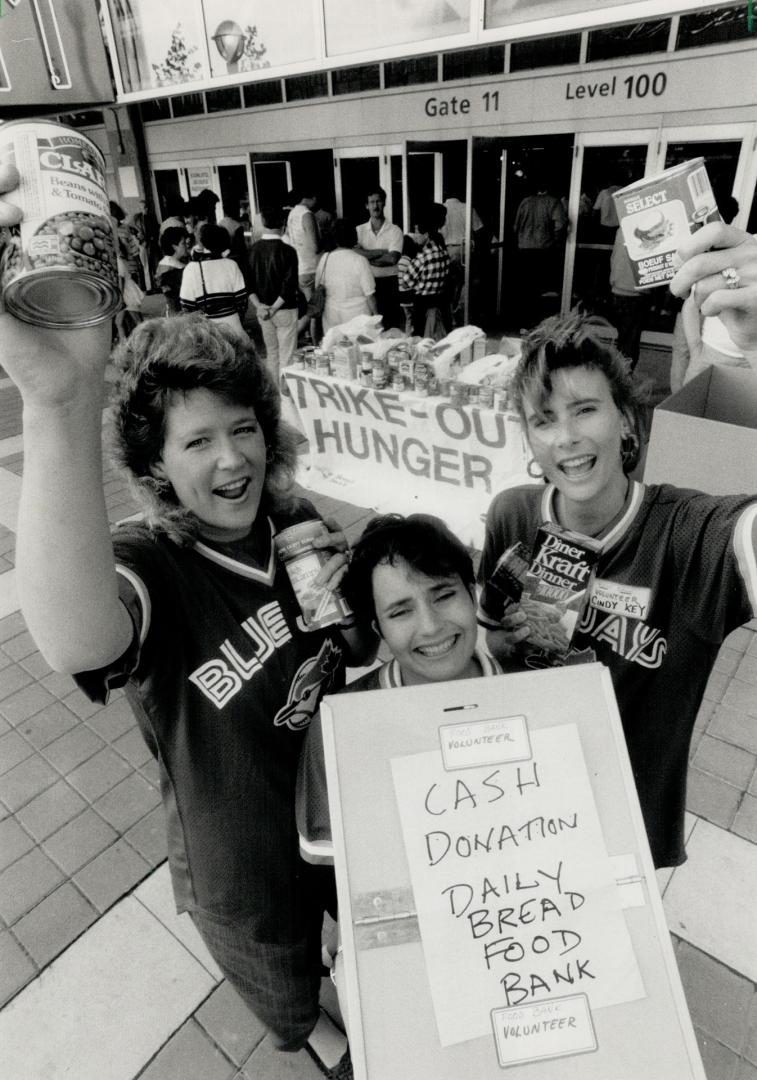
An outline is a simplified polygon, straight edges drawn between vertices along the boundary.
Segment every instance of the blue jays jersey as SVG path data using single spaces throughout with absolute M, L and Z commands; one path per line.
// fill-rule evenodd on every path
M 81 675 L 78 682 L 94 697 L 103 697 L 107 687 L 124 684 L 144 737 L 158 761 L 168 828 L 169 861 L 178 910 L 195 908 L 223 917 L 252 916 L 251 932 L 261 941 L 287 941 L 302 936 L 303 870 L 299 855 L 294 810 L 297 765 L 304 736 L 324 692 L 334 692 L 344 684 L 343 646 L 337 629 L 306 631 L 286 571 L 274 555 L 273 536 L 278 529 L 318 516 L 310 504 L 301 502 L 292 513 L 265 518 L 256 544 L 266 553 L 261 564 L 246 556 L 242 545 L 180 547 L 134 523 L 117 530 L 114 541 L 121 598 L 134 621 L 135 635 L 128 653 L 107 671 Z
M 653 856 L 657 866 L 674 865 L 684 860 L 683 822 L 688 751 L 694 723 L 717 652 L 728 633 L 757 614 L 757 563 L 754 556 L 757 533 L 757 501 L 752 497 L 715 497 L 666 485 L 648 487 L 632 482 L 622 515 L 599 539 L 602 543 L 597 572 L 565 663 L 600 660 L 610 669 Z M 496 591 L 485 586 L 499 556 L 518 539 L 531 546 L 539 524 L 556 521 L 553 486 L 534 485 L 501 492 L 490 506 L 479 576 L 483 587 L 478 620 L 487 628 L 496 629 L 503 610 Z M 524 647 L 521 666 L 541 667 L 545 658 Z

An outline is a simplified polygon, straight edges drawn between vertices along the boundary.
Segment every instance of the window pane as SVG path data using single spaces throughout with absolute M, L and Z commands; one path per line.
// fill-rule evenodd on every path
M 333 95 L 345 94 L 376 90 L 380 88 L 380 69 L 379 64 L 339 69 L 331 72 Z
M 587 61 L 599 61 L 666 50 L 670 29 L 670 19 L 659 20 L 611 27 L 591 31 L 588 36 Z
M 206 92 L 206 106 L 209 113 L 227 110 L 240 109 L 240 87 L 224 87 L 213 91 Z
M 513 72 L 551 66 L 569 65 L 579 63 L 581 34 L 570 34 L 516 42 L 512 43 L 511 52 L 510 71 Z
M 487 29 L 559 17 L 582 12 L 587 13 L 587 23 L 597 8 L 621 8 L 634 0 L 602 0 L 601 5 L 594 0 L 485 0 L 485 9 L 484 24 Z M 622 19 L 622 11 L 618 10 L 618 17 Z
M 438 59 L 436 55 L 428 56 L 386 62 L 384 67 L 385 87 L 397 87 L 434 82 L 438 80 Z
M 243 87 L 244 103 L 245 108 L 281 103 L 283 99 L 281 82 L 277 79 L 258 82 L 248 84 Z
M 469 32 L 471 0 L 390 0 L 386 3 L 377 5 L 375 0 L 323 0 L 327 56 L 348 56 L 364 51 L 434 39 L 444 36 Z
M 443 79 L 447 81 L 482 76 L 501 74 L 504 70 L 504 46 L 498 46 L 485 47 L 452 53 L 443 53 Z
M 721 43 L 736 40 L 754 38 L 754 31 L 750 32 L 748 25 L 748 12 L 746 4 L 740 4 L 727 8 L 715 8 L 681 16 L 679 26 L 676 48 L 681 49 Z
M 104 124 L 103 113 L 97 110 L 72 113 L 60 115 L 58 119 L 61 123 L 73 128 L 100 125 Z
M 140 106 L 141 115 L 143 122 L 166 119 L 170 118 L 171 112 L 168 98 L 160 98 L 150 101 L 143 101 Z
M 181 95 L 171 98 L 173 114 L 174 117 L 180 117 L 204 113 L 204 104 L 202 92 Z
M 321 72 L 299 76 L 295 76 L 285 79 L 286 101 L 301 100 L 328 96 L 328 78 L 327 73 Z

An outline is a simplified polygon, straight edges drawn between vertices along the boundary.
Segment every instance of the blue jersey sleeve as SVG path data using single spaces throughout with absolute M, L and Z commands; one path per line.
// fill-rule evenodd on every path
M 676 517 L 674 533 L 673 571 L 676 577 L 677 591 L 686 616 L 704 639 L 719 643 L 733 629 L 757 615 L 757 501 L 750 501 L 742 497 L 716 497 L 696 494 L 682 502 Z

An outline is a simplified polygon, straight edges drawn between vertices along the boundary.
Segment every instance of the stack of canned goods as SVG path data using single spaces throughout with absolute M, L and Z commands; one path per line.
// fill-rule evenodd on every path
M 437 377 L 427 354 L 417 351 L 411 341 L 398 340 L 383 356 L 375 356 L 372 348 L 340 342 L 331 350 L 309 346 L 297 349 L 292 362 L 293 369 L 311 371 L 320 375 L 331 375 L 348 381 L 356 378 L 361 387 L 396 393 L 409 392 L 415 397 L 446 397 L 455 407 L 470 406 L 504 412 L 512 410 L 507 387 L 495 387 L 488 379 L 481 383 L 470 383 L 454 377 Z

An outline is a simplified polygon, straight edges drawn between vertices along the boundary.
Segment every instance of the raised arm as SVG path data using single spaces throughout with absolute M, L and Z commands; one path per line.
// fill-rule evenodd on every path
M 103 492 L 101 435 L 104 377 L 111 335 L 110 321 L 88 329 L 50 330 L 28 325 L 5 313 L 0 316 L 0 361 L 19 389 L 23 402 L 24 465 L 17 535 L 17 580 L 22 609 L 30 631 L 41 652 L 55 670 L 73 672 L 97 668 L 115 660 L 125 651 L 132 637 L 131 620 L 118 598 L 116 573 Z M 15 207 L 0 199 L 0 225 L 14 224 L 21 215 Z M 0 169 L 0 192 L 12 190 L 17 178 L 14 168 Z

